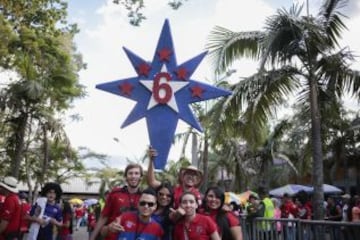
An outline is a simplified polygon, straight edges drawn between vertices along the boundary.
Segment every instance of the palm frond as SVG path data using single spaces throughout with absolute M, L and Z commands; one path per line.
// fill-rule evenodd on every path
M 322 6 L 321 7 L 319 13 L 319 20 L 321 21 L 321 25 L 324 26 L 326 33 L 329 38 L 329 43 L 331 43 L 338 44 L 338 43 L 337 39 L 341 36 L 341 32 L 343 29 L 347 29 L 345 24 L 344 23 L 341 19 L 341 17 L 346 17 L 339 10 L 345 6 L 348 1 L 349 0 L 326 0 Z
M 333 92 L 337 97 L 341 97 L 344 94 L 352 94 L 359 99 L 360 87 L 359 89 L 360 75 L 359 71 L 352 70 L 349 65 L 351 65 L 348 63 L 354 61 L 354 57 L 351 52 L 346 49 L 342 49 L 339 51 L 331 55 L 324 56 L 319 60 L 318 65 L 318 71 L 322 73 L 322 84 L 326 86 L 328 92 Z
M 259 58 L 259 39 L 263 38 L 263 34 L 259 31 L 239 32 L 234 32 L 225 28 L 218 26 L 216 26 L 210 33 L 206 47 L 209 51 L 209 57 L 212 63 L 215 68 L 216 72 L 221 73 L 225 72 L 228 67 L 235 61 L 241 57 L 245 57 L 255 59 Z
M 260 69 L 264 69 L 263 68 L 266 62 L 270 62 L 273 66 L 278 60 L 282 63 L 285 63 L 290 60 L 293 56 L 297 54 L 301 48 L 302 44 L 302 32 L 303 34 L 301 22 L 299 17 L 301 12 L 301 7 L 297 8 L 295 5 L 289 12 L 284 9 L 281 9 L 276 12 L 279 14 L 271 16 L 266 19 L 265 32 L 264 38 L 261 39 L 262 53 L 260 65 Z

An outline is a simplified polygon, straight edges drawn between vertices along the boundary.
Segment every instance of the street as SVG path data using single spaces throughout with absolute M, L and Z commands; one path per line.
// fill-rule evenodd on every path
M 83 226 L 78 229 L 80 230 L 75 230 L 74 228 L 73 232 L 73 240 L 88 240 L 89 238 L 87 230 L 87 227 L 85 226 Z

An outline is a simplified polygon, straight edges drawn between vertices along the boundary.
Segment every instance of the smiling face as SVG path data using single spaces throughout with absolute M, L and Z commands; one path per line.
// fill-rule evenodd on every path
M 166 207 L 171 203 L 172 197 L 170 192 L 168 188 L 164 187 L 162 187 L 157 193 L 157 198 L 158 204 L 162 207 Z
M 200 181 L 198 173 L 195 171 L 188 170 L 183 173 L 183 182 L 185 186 L 185 187 L 189 188 L 190 187 L 195 187 Z
M 132 188 L 137 188 L 139 186 L 141 179 L 142 175 L 141 173 L 141 169 L 138 167 L 133 167 L 135 168 L 130 168 L 126 173 L 126 181 L 129 187 Z
M 206 201 L 206 204 L 209 209 L 216 210 L 220 208 L 221 206 L 221 201 L 220 197 L 218 197 L 214 191 L 215 190 L 209 190 L 205 197 Z
M 149 219 L 154 211 L 156 210 L 157 205 L 156 201 L 156 197 L 154 195 L 143 193 L 140 198 L 138 204 L 138 208 L 140 216 L 141 219 L 144 220 L 144 221 Z
M 196 212 L 196 210 L 198 207 L 197 201 L 195 195 L 191 193 L 186 193 L 181 197 L 180 202 L 180 207 L 184 209 L 185 211 L 185 216 L 189 217 L 194 216 L 195 216 Z

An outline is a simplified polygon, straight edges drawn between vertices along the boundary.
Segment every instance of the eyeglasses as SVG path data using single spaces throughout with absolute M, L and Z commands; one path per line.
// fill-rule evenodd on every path
M 155 206 L 155 203 L 153 202 L 140 201 L 139 204 L 139 206 L 143 206 L 142 207 L 146 205 L 149 207 L 151 207 Z

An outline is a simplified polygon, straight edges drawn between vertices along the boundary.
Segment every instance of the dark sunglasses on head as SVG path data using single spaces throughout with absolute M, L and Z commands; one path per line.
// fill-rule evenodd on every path
M 153 202 L 140 201 L 139 204 L 141 206 L 145 206 L 146 205 L 150 207 L 152 207 L 156 204 Z

